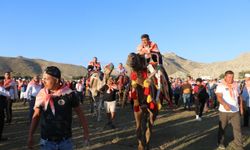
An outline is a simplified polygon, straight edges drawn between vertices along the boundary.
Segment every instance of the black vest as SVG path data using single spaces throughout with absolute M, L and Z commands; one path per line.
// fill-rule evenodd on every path
M 71 127 L 72 121 L 72 108 L 79 106 L 79 103 L 75 95 L 76 94 L 72 92 L 71 94 L 66 95 L 52 98 L 54 102 L 55 112 L 55 116 L 52 112 L 50 105 L 48 103 L 47 111 L 42 108 L 40 109 L 41 111 L 41 137 L 44 139 L 51 139 L 64 138 L 68 138 L 72 136 L 72 131 Z

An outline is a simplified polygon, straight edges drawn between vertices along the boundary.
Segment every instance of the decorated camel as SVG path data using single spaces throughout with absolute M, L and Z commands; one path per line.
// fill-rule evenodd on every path
M 131 87 L 130 96 L 132 100 L 134 112 L 134 115 L 136 123 L 136 132 L 138 143 L 138 150 L 145 150 L 149 149 L 149 144 L 151 139 L 152 127 L 158 113 L 162 106 L 163 99 L 168 99 L 166 100 L 171 101 L 172 93 L 169 79 L 167 74 L 163 67 L 157 63 L 153 62 L 148 63 L 145 58 L 146 57 L 134 53 L 130 53 L 127 60 L 127 64 L 132 70 L 130 77 L 131 81 Z

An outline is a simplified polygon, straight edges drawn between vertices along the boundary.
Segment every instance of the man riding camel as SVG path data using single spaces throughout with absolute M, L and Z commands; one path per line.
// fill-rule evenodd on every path
M 117 69 L 118 75 L 118 76 L 123 75 L 124 76 L 127 72 L 125 68 L 122 63 L 119 63 L 119 65 Z
M 151 41 L 148 34 L 143 34 L 141 37 L 141 43 L 137 48 L 137 53 L 141 55 L 145 55 L 145 57 L 147 60 L 149 62 L 151 58 L 152 58 L 154 62 L 160 61 L 157 63 L 162 64 L 162 55 L 161 55 L 158 47 L 157 44 Z M 158 59 L 160 60 L 157 60 L 157 54 L 159 58 Z
M 93 57 L 93 60 L 89 62 L 87 70 L 90 72 L 95 71 L 101 71 L 101 66 L 100 61 L 99 63 L 97 57 Z

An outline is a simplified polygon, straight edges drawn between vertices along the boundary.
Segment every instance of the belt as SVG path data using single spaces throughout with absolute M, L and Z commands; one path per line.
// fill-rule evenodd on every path
M 71 137 L 52 137 L 48 138 L 41 138 L 43 139 L 51 142 L 55 142 L 58 143 L 69 139 Z

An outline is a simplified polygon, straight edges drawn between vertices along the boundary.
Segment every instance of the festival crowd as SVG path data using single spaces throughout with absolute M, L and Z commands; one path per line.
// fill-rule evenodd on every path
M 40 132 L 41 139 L 40 144 L 42 150 L 68 150 L 73 149 L 72 136 L 72 109 L 76 112 L 80 123 L 83 128 L 83 134 L 84 142 L 87 146 L 90 140 L 88 128 L 88 122 L 80 106 L 81 106 L 89 95 L 89 89 L 92 84 L 90 78 L 94 73 L 98 73 L 100 78 L 104 77 L 102 70 L 102 65 L 95 56 L 89 63 L 87 69 L 88 71 L 87 75 L 77 80 L 63 80 L 60 69 L 54 66 L 49 66 L 44 70 L 43 77 L 36 75 L 31 79 L 21 77 L 17 79 L 11 76 L 11 71 L 6 71 L 4 75 L 0 78 L 0 142 L 8 141 L 8 137 L 3 137 L 4 130 L 4 126 L 12 123 L 12 108 L 12 104 L 16 102 L 22 102 L 24 106 L 28 104 L 27 118 L 30 128 L 28 142 L 28 146 L 31 150 L 34 144 L 33 140 L 33 136 L 40 121 L 41 133 Z M 233 130 L 234 140 L 231 146 L 236 149 L 242 150 L 243 146 L 241 126 L 249 127 L 250 103 L 250 74 L 245 74 L 245 78 L 241 80 L 235 81 L 233 71 L 229 70 L 224 73 L 224 78 L 220 79 L 203 78 L 201 77 L 195 79 L 189 75 L 184 78 L 177 78 L 169 77 L 172 93 L 171 101 L 167 105 L 167 109 L 182 109 L 185 111 L 194 111 L 194 120 L 203 121 L 203 114 L 212 110 L 218 111 L 219 116 L 218 127 L 218 135 L 217 139 L 218 149 L 225 149 L 225 140 L 226 128 L 230 122 Z M 118 80 L 120 76 L 129 76 L 127 70 L 121 62 L 117 67 L 115 75 L 109 77 L 103 86 L 98 90 L 103 96 L 103 106 L 107 114 L 107 122 L 106 126 L 112 129 L 116 128 L 114 121 L 116 115 L 116 111 L 122 103 L 118 95 L 120 88 L 118 82 L 123 82 L 124 78 Z M 141 36 L 141 43 L 137 48 L 137 54 L 144 56 L 149 64 L 151 59 L 161 65 L 163 64 L 162 60 L 162 56 L 156 43 L 152 42 L 147 34 Z M 131 102 L 131 82 L 127 82 L 123 89 L 126 101 L 125 104 Z M 241 124 L 241 117 L 243 117 L 243 124 Z

